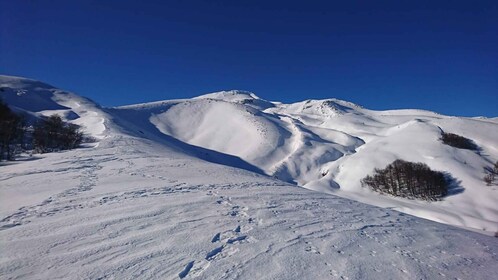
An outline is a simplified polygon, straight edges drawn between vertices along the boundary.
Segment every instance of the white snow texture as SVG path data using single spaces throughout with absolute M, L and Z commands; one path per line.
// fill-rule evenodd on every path
M 90 100 L 37 81 L 9 76 L 0 76 L 0 97 L 13 110 L 34 119 L 56 113 L 69 122 L 80 125 L 85 133 L 94 137 L 97 141 L 75 150 L 22 157 L 14 162 L 1 162 L 0 170 L 0 279 L 425 279 L 492 279 L 498 272 L 498 239 L 491 236 L 498 231 L 498 191 L 496 186 L 485 186 L 482 169 L 498 161 L 498 119 L 452 117 L 421 110 L 372 111 L 338 99 L 311 100 L 290 104 L 266 101 L 249 92 L 227 91 L 208 94 L 191 99 L 162 101 L 112 108 L 103 108 Z M 425 163 L 433 169 L 451 174 L 455 181 L 449 195 L 440 201 L 428 202 L 385 196 L 361 187 L 360 180 L 377 168 L 382 168 L 396 159 Z M 473 140 L 480 151 L 461 150 L 442 144 L 441 131 L 458 134 Z

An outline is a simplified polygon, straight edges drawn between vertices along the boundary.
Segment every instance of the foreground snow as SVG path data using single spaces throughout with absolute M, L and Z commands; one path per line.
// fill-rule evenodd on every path
M 394 211 L 375 207 L 331 195 L 325 195 L 289 185 L 241 170 L 214 164 L 183 155 L 172 149 L 139 139 L 115 135 L 102 140 L 100 147 L 46 155 L 41 159 L 3 166 L 1 192 L 2 202 L 1 243 L 0 274 L 2 278 L 145 279 L 201 278 L 206 279 L 321 279 L 347 278 L 354 279 L 484 279 L 498 271 L 498 243 L 496 238 L 421 219 Z
M 301 122 L 291 113 L 282 115 L 271 110 L 294 110 L 301 105 L 281 105 L 258 99 L 253 94 L 235 92 L 228 101 L 215 100 L 228 95 L 224 93 L 187 101 L 170 101 L 106 110 L 88 100 L 31 80 L 3 77 L 1 82 L 18 92 L 7 92 L 9 105 L 34 117 L 58 112 L 72 122 L 80 124 L 99 141 L 78 150 L 25 157 L 18 161 L 0 166 L 0 278 L 65 279 L 293 279 L 487 279 L 498 272 L 498 239 L 492 237 L 343 198 L 305 189 L 262 175 L 273 168 L 277 175 L 307 182 L 313 168 L 322 168 L 363 152 L 378 135 L 357 137 L 338 129 L 304 126 L 312 114 L 301 115 Z M 467 204 L 450 215 L 448 210 L 451 205 L 422 203 L 393 199 L 395 206 L 441 213 L 442 217 L 459 217 L 472 206 L 476 208 L 470 215 L 478 226 L 485 224 L 484 213 L 494 227 L 496 207 L 461 196 L 471 194 L 466 184 L 465 192 L 452 196 Z M 340 178 L 328 180 L 320 178 L 307 186 L 325 192 L 333 192 L 346 196 L 389 204 L 385 197 L 354 191 L 335 191 L 329 187 Z M 245 152 L 245 161 L 224 149 L 233 149 L 240 140 L 247 145 L 258 139 L 260 144 L 250 147 L 258 153 Z M 226 147 L 204 147 L 200 144 L 218 145 L 217 140 L 210 138 L 211 129 L 218 129 Z M 221 120 L 228 126 L 244 125 L 246 135 L 227 135 L 238 131 L 216 126 Z M 309 160 L 310 170 L 295 164 L 299 160 Z M 44 101 L 35 106 L 28 102 L 33 96 Z M 227 107 L 234 118 L 221 118 Z M 170 121 L 172 111 L 179 116 L 176 123 Z M 481 160 L 480 156 L 464 155 L 466 159 Z M 198 115 L 188 117 L 193 105 Z M 481 133 L 479 144 L 483 145 L 486 135 Z M 189 136 L 183 126 L 189 126 L 193 133 Z M 247 106 L 244 98 L 256 99 Z M 485 152 L 495 155 L 490 145 Z M 489 190 L 490 201 L 496 194 Z M 346 109 L 339 107 L 330 114 Z M 303 145 L 310 147 L 307 154 Z

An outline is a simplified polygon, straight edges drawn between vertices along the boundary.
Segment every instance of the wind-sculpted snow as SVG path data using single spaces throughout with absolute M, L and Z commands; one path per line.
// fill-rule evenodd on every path
M 0 99 L 7 103 L 14 110 L 30 118 L 37 118 L 57 114 L 70 122 L 84 127 L 87 134 L 95 138 L 100 138 L 104 137 L 105 127 L 105 120 L 110 117 L 106 115 L 97 104 L 90 100 L 79 96 L 73 93 L 63 91 L 47 84 L 32 80 L 23 78 L 4 76 L 0 75 Z
M 0 94 L 4 102 L 8 102 L 11 107 L 23 109 L 29 108 L 29 111 L 36 112 L 51 110 L 67 110 L 69 108 L 62 105 L 51 99 L 56 91 L 56 89 L 46 84 L 33 80 L 21 78 L 0 76 L 0 87 L 2 90 Z
M 498 272 L 498 238 L 422 219 L 393 210 L 399 210 L 438 221 L 493 232 L 497 225 L 496 187 L 480 186 L 480 173 L 483 166 L 497 159 L 495 120 L 446 117 L 429 112 L 413 110 L 374 112 L 341 100 L 312 101 L 289 105 L 265 101 L 250 93 L 224 92 L 189 100 L 173 100 L 105 109 L 88 100 L 43 84 L 35 84 L 49 90 L 38 97 L 58 105 L 39 112 L 27 102 L 15 105 L 16 109 L 36 117 L 60 111 L 67 120 L 80 123 L 87 133 L 98 136 L 98 144 L 70 151 L 22 157 L 17 161 L 0 165 L 0 279 L 376 279 L 487 279 Z M 455 180 L 455 192 L 443 201 L 429 203 L 382 196 L 359 188 L 359 180 L 370 171 L 397 158 L 424 162 L 433 168 L 451 173 Z M 441 131 L 453 132 L 472 139 L 481 148 L 477 151 L 457 150 L 438 141 Z M 36 96 L 32 82 L 17 78 L 1 77 L 7 104 L 18 88 Z M 303 185 L 318 192 L 288 184 L 278 179 Z M 348 199 L 344 196 L 384 207 L 380 208 Z M 254 106 L 250 98 L 269 106 Z
M 321 100 L 309 100 L 292 104 L 285 104 L 266 101 L 249 92 L 237 91 L 224 91 L 217 93 L 207 94 L 194 99 L 150 103 L 113 109 L 117 115 L 127 115 L 130 120 L 142 119 L 145 126 L 186 143 L 237 157 L 258 168 L 270 176 L 314 190 L 335 194 L 378 206 L 391 207 L 404 212 L 445 223 L 477 229 L 493 234 L 498 230 L 498 210 L 495 204 L 498 199 L 498 188 L 486 186 L 482 179 L 484 167 L 491 165 L 498 159 L 498 124 L 491 119 L 450 117 L 427 111 L 415 110 L 372 111 L 352 103 L 335 99 Z M 360 187 L 360 180 L 373 172 L 375 168 L 382 168 L 397 159 L 425 163 L 433 169 L 444 172 L 452 179 L 451 195 L 441 201 L 429 203 L 395 198 L 378 194 Z M 477 151 L 461 150 L 445 145 L 440 140 L 442 132 L 456 133 L 471 139 L 479 146 Z M 267 106 L 256 106 L 247 99 L 267 104 Z M 132 107 L 134 111 L 134 118 L 128 112 Z
M 2 206 L 3 218 L 0 223 L 0 239 L 2 243 L 0 274 L 2 278 L 129 279 L 334 279 L 423 279 L 470 278 L 482 279 L 497 272 L 498 242 L 495 238 L 420 219 L 391 210 L 378 208 L 335 196 L 327 195 L 284 184 L 272 179 L 241 170 L 212 164 L 186 156 L 153 142 L 127 136 L 113 136 L 102 140 L 98 148 L 48 154 L 35 165 L 36 160 L 2 167 L 4 174 L 17 174 L 13 177 L 2 178 L 1 197 L 5 197 L 23 182 L 23 192 L 32 191 L 38 198 L 16 196 L 18 208 Z M 31 180 L 31 176 L 52 171 L 44 181 Z
M 408 213 L 437 221 L 484 231 L 491 235 L 498 231 L 498 211 L 494 202 L 498 199 L 498 190 L 496 186 L 486 186 L 482 178 L 484 169 L 498 160 L 498 123 L 492 119 L 450 117 L 423 110 L 406 110 L 372 111 L 352 103 L 335 99 L 311 100 L 290 104 L 266 101 L 252 93 L 243 91 L 224 91 L 203 95 L 193 99 L 162 101 L 105 109 L 88 100 L 36 81 L 3 76 L 0 80 L 3 98 L 13 107 L 36 117 L 56 113 L 61 114 L 67 121 L 84 126 L 87 133 L 97 138 L 105 138 L 110 127 L 120 133 L 153 140 L 174 148 L 183 153 L 215 163 L 244 169 L 272 176 L 281 180 L 326 193 L 332 193 L 374 205 L 393 208 Z M 427 203 L 379 195 L 361 187 L 360 180 L 373 172 L 374 168 L 383 168 L 396 159 L 425 163 L 433 169 L 444 172 L 453 178 L 451 194 L 442 201 Z M 445 145 L 439 140 L 442 132 L 455 133 L 473 140 L 479 148 L 475 151 L 461 150 Z

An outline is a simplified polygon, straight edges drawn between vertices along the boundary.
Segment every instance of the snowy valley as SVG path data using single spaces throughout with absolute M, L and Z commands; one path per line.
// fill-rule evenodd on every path
M 225 91 L 200 96 L 192 99 L 170 100 L 104 109 L 91 100 L 37 81 L 0 75 L 0 97 L 13 111 L 25 114 L 30 118 L 59 114 L 67 121 L 78 125 L 96 140 L 75 150 L 44 154 L 24 155 L 15 162 L 2 162 L 0 166 L 0 277 L 6 279 L 194 279 L 490 279 L 498 270 L 498 238 L 492 237 L 498 230 L 498 187 L 483 183 L 483 169 L 498 160 L 498 119 L 453 117 L 422 110 L 373 111 L 349 102 L 335 99 L 311 100 L 290 104 L 267 101 L 245 91 Z M 360 186 L 361 179 L 397 159 L 425 163 L 433 169 L 450 174 L 454 180 L 450 194 L 439 201 L 423 201 L 382 195 Z M 479 147 L 478 151 L 457 149 L 440 142 L 441 132 L 455 133 L 471 139 Z

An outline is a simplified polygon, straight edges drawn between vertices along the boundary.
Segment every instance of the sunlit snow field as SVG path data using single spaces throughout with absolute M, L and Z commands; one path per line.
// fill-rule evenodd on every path
M 409 110 L 375 112 L 341 100 L 310 101 L 294 104 L 271 103 L 246 92 L 223 92 L 194 99 L 169 101 L 105 109 L 86 99 L 31 80 L 2 76 L 0 84 L 10 89 L 1 96 L 13 109 L 36 117 L 57 112 L 71 122 L 78 124 L 97 141 L 76 150 L 23 157 L 0 166 L 0 277 L 5 279 L 237 279 L 491 279 L 498 271 L 498 239 L 491 236 L 498 228 L 497 190 L 482 183 L 482 168 L 498 159 L 498 125 L 496 120 L 448 117 L 425 111 Z M 438 202 L 423 202 L 383 196 L 361 188 L 358 181 L 376 168 L 384 166 L 396 158 L 424 162 L 435 169 L 450 172 L 459 182 L 460 191 Z M 473 139 L 481 149 L 480 153 L 456 150 L 437 141 L 441 130 L 457 133 Z M 409 214 L 447 223 L 443 224 L 413 216 Z

